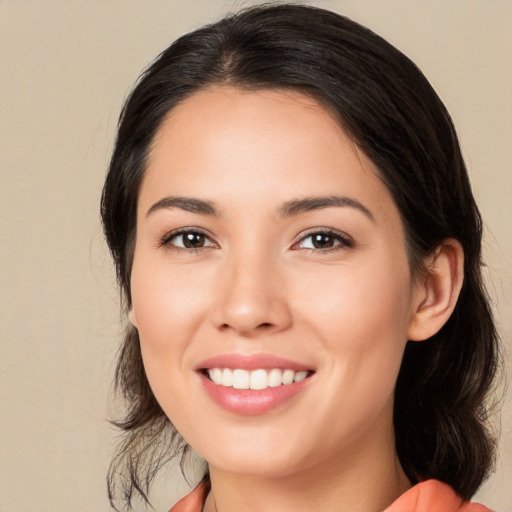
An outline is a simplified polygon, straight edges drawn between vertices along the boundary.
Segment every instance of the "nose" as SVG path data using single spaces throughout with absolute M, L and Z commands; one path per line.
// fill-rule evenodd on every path
M 283 331 L 290 327 L 292 320 L 292 316 L 287 298 L 285 280 L 276 263 L 253 255 L 250 259 L 242 259 L 242 261 L 227 261 L 219 278 L 221 282 L 213 314 L 213 320 L 217 328 L 222 331 L 231 331 L 240 336 L 251 338 L 264 333 L 268 334 Z

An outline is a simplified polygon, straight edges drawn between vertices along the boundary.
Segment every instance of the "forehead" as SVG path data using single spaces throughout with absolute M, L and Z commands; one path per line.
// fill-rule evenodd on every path
M 312 195 L 347 194 L 354 195 L 387 214 L 386 209 L 394 209 L 394 204 L 374 165 L 351 139 L 331 113 L 313 99 L 298 92 L 269 90 L 245 91 L 229 87 L 217 87 L 195 93 L 183 101 L 167 115 L 153 142 L 141 191 L 140 203 L 142 208 L 147 208 L 162 195 L 184 195 L 234 203 L 238 200 L 240 205 L 256 207 Z

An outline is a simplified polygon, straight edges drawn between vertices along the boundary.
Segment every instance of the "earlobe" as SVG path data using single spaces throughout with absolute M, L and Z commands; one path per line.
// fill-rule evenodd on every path
M 128 318 L 131 324 L 136 328 L 137 328 L 137 324 L 135 312 L 133 306 L 133 305 L 129 307 L 128 314 Z
M 450 317 L 455 307 L 463 283 L 464 265 L 464 255 L 462 247 L 456 239 L 446 239 L 438 247 L 427 263 L 427 272 L 422 281 L 417 284 L 413 294 L 413 311 L 407 335 L 409 340 L 421 341 L 429 338 L 438 332 Z

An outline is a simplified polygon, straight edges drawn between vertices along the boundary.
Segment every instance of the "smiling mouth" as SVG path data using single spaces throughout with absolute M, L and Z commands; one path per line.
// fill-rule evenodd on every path
M 269 369 L 258 369 L 250 371 L 243 369 L 219 368 L 202 369 L 202 372 L 207 378 L 217 385 L 229 388 L 244 390 L 261 390 L 285 386 L 302 381 L 311 376 L 313 372 L 306 370 L 296 371 L 289 369 L 281 369 L 277 368 Z

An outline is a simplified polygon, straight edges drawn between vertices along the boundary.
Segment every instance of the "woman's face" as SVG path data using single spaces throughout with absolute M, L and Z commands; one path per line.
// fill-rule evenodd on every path
M 187 441 L 213 467 L 237 473 L 260 475 L 285 475 L 321 464 L 343 464 L 393 443 L 392 414 L 394 387 L 415 306 L 415 287 L 409 269 L 401 220 L 396 206 L 373 166 L 324 108 L 300 93 L 272 91 L 247 92 L 225 87 L 195 93 L 170 112 L 156 136 L 139 196 L 136 246 L 131 280 L 133 306 L 129 317 L 139 331 L 145 369 L 154 394 L 168 417 Z

